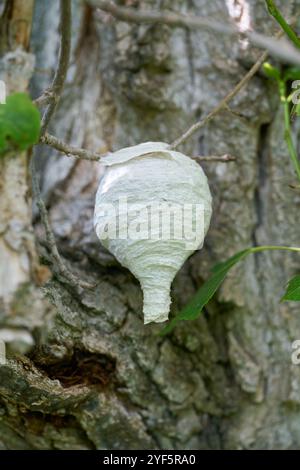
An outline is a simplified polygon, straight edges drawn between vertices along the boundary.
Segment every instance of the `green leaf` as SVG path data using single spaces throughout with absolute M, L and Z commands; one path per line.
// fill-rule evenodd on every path
M 266 61 L 263 65 L 263 69 L 265 73 L 268 78 L 277 80 L 278 82 L 281 78 L 280 73 L 279 69 L 278 69 L 267 62 Z
M 187 306 L 162 330 L 161 334 L 169 333 L 179 321 L 186 320 L 195 320 L 201 313 L 204 306 L 208 303 L 224 280 L 229 270 L 239 261 L 244 258 L 253 251 L 253 248 L 248 248 L 237 253 L 226 261 L 215 265 L 212 271 L 212 275 L 202 286 Z
M 8 151 L 8 150 L 16 148 L 20 150 L 25 150 L 30 147 L 38 141 L 40 132 L 40 115 L 38 110 L 27 95 L 23 93 L 16 93 L 11 95 L 7 99 L 6 104 L 0 104 L 0 155 Z
M 288 283 L 287 289 L 284 295 L 281 300 L 282 301 L 300 301 L 300 275 L 297 275 L 291 279 Z
M 300 68 L 298 67 L 289 67 L 284 73 L 283 77 L 284 81 L 290 80 L 300 80 Z
M 210 300 L 224 280 L 229 270 L 238 262 L 252 253 L 258 253 L 264 251 L 283 250 L 285 251 L 300 252 L 300 248 L 296 247 L 284 246 L 264 245 L 266 246 L 261 246 L 245 249 L 237 253 L 227 260 L 227 261 L 219 263 L 213 267 L 211 277 L 205 282 L 185 308 L 174 318 L 168 324 L 160 333 L 162 335 L 169 333 L 179 321 L 186 320 L 195 320 L 201 313 L 203 308 Z M 285 295 L 281 300 L 289 300 L 300 301 L 300 274 L 290 281 Z

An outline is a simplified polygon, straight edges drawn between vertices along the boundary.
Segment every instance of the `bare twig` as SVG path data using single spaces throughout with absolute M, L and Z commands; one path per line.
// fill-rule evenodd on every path
M 300 185 L 292 183 L 288 185 L 290 188 L 299 192 L 300 190 Z
M 228 154 L 225 154 L 221 156 L 200 156 L 190 157 L 193 159 L 197 161 L 216 162 L 221 162 L 225 163 L 229 162 L 236 161 L 236 157 L 232 156 Z
M 61 275 L 63 277 L 74 287 L 78 290 L 78 287 L 85 288 L 91 288 L 95 287 L 95 286 L 83 281 L 70 272 L 63 262 L 58 250 L 53 232 L 50 224 L 46 207 L 41 195 L 37 174 L 35 168 L 33 157 L 31 159 L 31 167 L 32 185 L 34 194 L 36 201 L 41 217 L 42 222 L 46 233 L 46 238 L 50 251 L 53 260 L 56 264 L 56 268 Z
M 264 52 L 257 61 L 247 73 L 241 80 L 220 102 L 216 107 L 201 120 L 195 123 L 182 135 L 178 138 L 172 143 L 170 148 L 174 149 L 183 143 L 196 132 L 204 126 L 222 110 L 239 92 L 249 81 L 256 73 L 260 68 L 263 63 L 266 59 L 269 53 Z
M 287 62 L 300 65 L 300 53 L 293 45 L 286 41 L 281 41 L 253 31 L 247 31 L 242 33 L 234 26 L 229 23 L 224 24 L 208 18 L 170 12 L 163 12 L 144 10 L 137 10 L 132 8 L 117 6 L 114 2 L 105 0 L 88 0 L 91 5 L 109 13 L 116 18 L 123 21 L 128 22 L 147 24 L 166 24 L 172 27 L 177 27 L 193 29 L 206 29 L 214 32 L 220 35 L 224 35 L 247 38 L 252 45 L 266 50 L 271 54 L 277 57 L 286 63 Z
M 82 148 L 74 147 L 58 139 L 54 136 L 47 133 L 41 137 L 40 142 L 41 143 L 48 145 L 63 153 L 68 157 L 72 156 L 76 157 L 80 159 L 91 161 L 99 161 L 105 154 L 102 155 Z
M 82 160 L 93 161 L 98 161 L 108 153 L 101 155 L 82 148 L 73 147 L 66 143 L 47 133 L 41 138 L 40 143 L 48 145 L 63 153 L 69 157 L 74 157 Z M 191 158 L 197 161 L 216 162 L 223 162 L 225 163 L 237 160 L 236 158 L 230 155 L 226 154 L 221 156 L 196 156 Z
M 51 86 L 41 97 L 36 100 L 37 104 L 49 103 L 42 120 L 42 124 L 41 135 L 44 135 L 56 108 L 62 92 L 67 73 L 70 56 L 71 44 L 71 0 L 60 0 L 60 27 L 61 37 L 59 59 L 58 66 Z
M 53 92 L 49 89 L 43 92 L 43 94 L 34 100 L 33 101 L 33 102 L 36 106 L 41 107 L 46 105 L 50 103 L 52 99 L 54 99 L 55 96 Z

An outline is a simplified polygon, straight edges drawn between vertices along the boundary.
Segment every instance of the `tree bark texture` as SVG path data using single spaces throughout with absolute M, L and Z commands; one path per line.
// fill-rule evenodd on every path
M 94 233 L 92 224 L 94 197 L 101 173 L 99 164 L 69 158 L 41 146 L 35 149 L 45 199 L 60 252 L 69 268 L 81 278 L 97 284 L 94 289 L 76 291 L 56 271 L 51 261 L 37 211 L 33 211 L 37 247 L 43 263 L 55 273 L 42 289 L 37 287 L 27 272 L 17 277 L 23 256 L 24 235 L 30 233 L 30 198 L 26 198 L 24 155 L 7 162 L 1 159 L 0 328 L 11 333 L 8 364 L 0 367 L 0 449 L 211 449 L 300 448 L 300 368 L 291 364 L 291 343 L 300 337 L 299 306 L 295 303 L 279 303 L 286 281 L 299 270 L 299 259 L 291 254 L 276 252 L 254 255 L 233 270 L 199 319 L 193 322 L 182 322 L 166 337 L 158 336 L 161 325 L 143 325 L 141 290 L 137 281 L 102 248 Z M 241 42 L 202 31 L 192 32 L 162 26 L 125 24 L 79 1 L 73 0 L 73 53 L 64 94 L 51 125 L 51 133 L 75 145 L 101 152 L 151 140 L 171 142 L 196 120 L 204 116 L 234 87 L 258 57 L 259 52 Z M 230 163 L 203 163 L 213 193 L 214 207 L 212 223 L 203 249 L 192 256 L 176 276 L 172 291 L 172 314 L 184 306 L 208 276 L 213 265 L 246 247 L 264 244 L 299 244 L 299 194 L 288 186 L 293 180 L 293 172 L 283 136 L 283 118 L 275 85 L 259 72 L 226 109 L 180 149 L 190 155 L 234 155 L 238 161 Z M 57 1 L 35 0 L 31 49 L 36 61 L 30 89 L 35 98 L 47 87 L 55 69 L 59 42 Z M 234 2 L 195 0 L 130 0 L 118 2 L 123 5 L 191 13 L 228 22 L 227 4 L 239 3 L 245 9 L 248 4 L 253 28 L 272 35 L 277 28 L 266 12 L 263 2 L 256 0 Z M 293 15 L 300 1 L 277 1 L 285 14 Z M 22 244 L 16 243 L 21 222 Z

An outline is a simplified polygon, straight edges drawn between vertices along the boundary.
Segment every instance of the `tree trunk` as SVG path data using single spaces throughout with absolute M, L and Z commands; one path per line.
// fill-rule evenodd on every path
M 9 449 L 198 449 L 299 448 L 300 369 L 291 363 L 291 344 L 299 335 L 300 322 L 297 304 L 279 303 L 286 281 L 297 271 L 297 257 L 281 252 L 258 254 L 240 264 L 228 277 L 216 296 L 197 321 L 179 323 L 174 332 L 165 337 L 158 336 L 161 325 L 143 325 L 141 289 L 137 281 L 102 248 L 93 230 L 93 203 L 101 172 L 99 164 L 67 158 L 48 148 L 38 147 L 34 153 L 43 183 L 43 192 L 58 245 L 68 267 L 82 279 L 97 283 L 95 289 L 77 291 L 57 273 L 42 289 L 35 287 L 28 270 L 19 269 L 24 260 L 24 238 L 14 220 L 21 221 L 21 231 L 30 234 L 29 203 L 27 196 L 25 155 L 0 161 L 1 195 L 1 225 L 0 248 L 1 300 L 0 327 L 13 333 L 8 344 L 8 361 L 0 369 L 0 448 Z M 255 61 L 259 53 L 244 42 L 202 31 L 192 32 L 162 26 L 125 24 L 78 1 L 73 0 L 73 55 L 63 98 L 52 122 L 51 132 L 71 144 L 102 152 L 150 140 L 171 142 L 192 123 L 206 114 L 229 92 Z M 226 109 L 180 149 L 188 155 L 215 155 L 229 153 L 237 158 L 236 163 L 204 163 L 203 167 L 208 177 L 214 201 L 213 219 L 204 248 L 192 256 L 177 275 L 172 290 L 172 315 L 184 306 L 208 276 L 213 265 L 246 247 L 264 244 L 299 244 L 299 194 L 288 187 L 293 181 L 293 172 L 283 137 L 283 118 L 275 86 L 259 72 Z M 48 84 L 56 64 L 58 41 L 58 1 L 36 0 L 31 48 L 37 60 L 31 88 L 36 98 Z M 246 2 L 159 0 L 132 0 L 119 3 L 141 7 L 190 13 L 228 21 L 228 5 L 243 4 L 243 13 L 234 19 L 247 25 L 247 4 L 250 11 L 251 27 L 272 35 L 276 29 L 260 0 Z M 37 212 L 35 226 L 41 260 L 55 272 Z M 300 1 L 277 1 L 285 14 L 293 14 Z
M 41 321 L 41 316 L 32 314 L 24 309 L 23 301 L 29 305 L 42 297 L 35 285 L 40 268 L 36 251 L 31 211 L 30 184 L 28 170 L 28 157 L 25 152 L 16 152 L 12 151 L 0 156 L 0 320 L 4 329 L 0 331 L 0 340 L 10 339 L 21 352 L 26 352 L 33 345 L 32 328 Z M 7 94 L 15 92 L 25 92 L 28 88 L 34 69 L 34 57 L 28 50 L 31 29 L 33 10 L 33 1 L 22 2 L 18 0 L 5 3 L 0 30 L 0 78 L 5 84 L 5 90 Z

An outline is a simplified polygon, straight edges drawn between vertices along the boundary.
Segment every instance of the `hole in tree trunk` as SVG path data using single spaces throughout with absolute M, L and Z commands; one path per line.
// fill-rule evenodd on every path
M 116 367 L 116 361 L 112 358 L 103 354 L 93 354 L 86 351 L 75 350 L 72 356 L 61 360 L 61 361 L 49 364 L 41 363 L 40 359 L 33 358 L 36 365 L 45 372 L 50 379 L 55 380 L 59 380 L 63 387 L 67 388 L 78 385 L 88 386 L 95 385 L 107 386 L 113 379 L 114 374 Z

